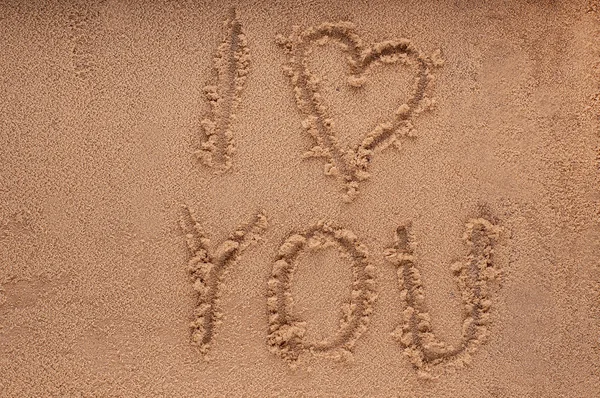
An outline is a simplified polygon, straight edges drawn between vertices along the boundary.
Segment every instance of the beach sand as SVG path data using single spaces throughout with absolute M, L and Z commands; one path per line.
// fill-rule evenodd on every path
M 0 397 L 205 397 L 209 396 L 590 397 L 600 396 L 600 5 L 592 1 L 320 1 L 79 1 L 7 1 L 0 2 Z

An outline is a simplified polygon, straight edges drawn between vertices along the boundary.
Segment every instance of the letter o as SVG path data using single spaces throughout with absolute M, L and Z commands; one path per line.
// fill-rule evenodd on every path
M 375 268 L 370 262 L 366 247 L 360 243 L 355 235 L 347 229 L 336 228 L 325 222 L 320 222 L 304 233 L 290 235 L 279 248 L 278 256 L 273 265 L 271 276 L 268 282 L 267 306 L 269 318 L 268 344 L 271 351 L 286 360 L 292 362 L 296 361 L 301 353 L 307 351 L 314 353 L 327 353 L 339 357 L 345 357 L 351 354 L 357 340 L 367 329 L 377 296 L 374 278 Z M 298 255 L 309 247 L 314 249 L 335 245 L 351 257 L 353 280 L 349 305 L 344 309 L 339 329 L 333 337 L 319 342 L 308 342 L 305 338 L 305 322 L 292 315 L 293 298 L 291 292 L 291 281 L 297 266 Z

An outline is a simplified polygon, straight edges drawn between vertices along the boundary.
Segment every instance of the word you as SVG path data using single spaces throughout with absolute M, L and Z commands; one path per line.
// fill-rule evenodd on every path
M 293 365 L 303 353 L 309 353 L 342 359 L 351 357 L 357 341 L 369 327 L 377 299 L 376 273 L 368 249 L 352 231 L 322 220 L 303 231 L 291 233 L 280 246 L 273 261 L 267 289 L 268 332 L 266 338 L 269 351 Z M 384 252 L 386 260 L 396 266 L 403 314 L 398 327 L 391 335 L 401 346 L 415 369 L 425 376 L 436 364 L 469 364 L 470 356 L 488 337 L 489 314 L 492 304 L 490 297 L 490 285 L 500 274 L 493 261 L 494 247 L 501 232 L 500 227 L 484 217 L 467 221 L 463 237 L 468 253 L 464 260 L 452 264 L 451 268 L 463 302 L 462 340 L 459 346 L 454 347 L 439 340 L 433 331 L 425 300 L 425 291 L 417 265 L 409 226 L 397 227 L 394 246 Z M 221 244 L 213 246 L 189 207 L 183 206 L 180 224 L 186 238 L 188 253 L 188 271 L 198 299 L 191 324 L 191 343 L 198 348 L 202 356 L 206 358 L 223 314 L 219 308 L 219 299 L 226 270 L 234 265 L 244 250 L 261 239 L 261 234 L 268 228 L 267 217 L 261 212 L 249 222 L 241 225 Z M 302 252 L 310 253 L 329 247 L 337 247 L 341 257 L 348 262 L 352 272 L 351 293 L 341 311 L 342 316 L 337 333 L 320 341 L 310 341 L 305 337 L 306 323 L 294 314 L 294 298 L 291 292 L 293 277 L 298 265 L 298 257 Z

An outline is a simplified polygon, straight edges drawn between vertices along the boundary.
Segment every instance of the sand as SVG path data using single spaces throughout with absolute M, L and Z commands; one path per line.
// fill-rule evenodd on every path
M 9 1 L 0 2 L 0 140 L 0 397 L 201 397 L 207 396 L 600 397 L 600 7 L 594 1 L 379 1 L 131 2 L 119 1 Z

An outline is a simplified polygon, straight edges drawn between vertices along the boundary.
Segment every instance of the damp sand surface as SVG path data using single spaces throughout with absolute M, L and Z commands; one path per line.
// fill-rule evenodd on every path
M 600 397 L 600 7 L 590 1 L 492 1 L 476 5 L 447 1 L 366 2 L 348 1 L 133 2 L 112 1 L 0 2 L 1 49 L 0 68 L 0 397 L 62 396 L 125 397 L 267 396 Z

